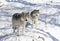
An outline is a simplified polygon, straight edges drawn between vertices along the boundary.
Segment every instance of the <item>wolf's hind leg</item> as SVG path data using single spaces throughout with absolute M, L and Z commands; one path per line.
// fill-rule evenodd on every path
M 11 27 L 13 28 L 13 33 L 15 33 L 15 27 Z

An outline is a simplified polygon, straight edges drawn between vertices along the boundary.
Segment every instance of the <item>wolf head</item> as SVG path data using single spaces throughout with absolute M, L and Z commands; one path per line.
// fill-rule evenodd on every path
M 31 12 L 31 16 L 34 17 L 38 17 L 39 15 L 39 10 L 34 10 Z
M 29 18 L 29 12 L 22 12 L 23 15 L 26 22 Z

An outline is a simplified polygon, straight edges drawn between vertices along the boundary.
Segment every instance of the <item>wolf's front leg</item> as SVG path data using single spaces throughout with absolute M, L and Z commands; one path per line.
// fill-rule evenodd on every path
M 34 21 L 32 19 L 32 28 L 34 28 Z
M 25 24 L 23 24 L 22 28 L 23 26 L 22 31 L 22 36 L 25 32 Z
M 35 29 L 35 20 L 32 20 L 32 28 Z
M 39 27 L 38 26 L 38 24 L 36 20 L 35 22 L 35 28 Z
M 35 28 L 38 28 L 39 22 L 38 24 L 38 19 L 36 19 L 35 22 Z

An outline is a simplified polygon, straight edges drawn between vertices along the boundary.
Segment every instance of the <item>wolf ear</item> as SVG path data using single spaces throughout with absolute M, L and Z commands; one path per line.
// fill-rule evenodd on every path
M 23 11 L 22 13 L 24 13 Z
M 24 12 L 22 12 L 22 15 L 24 15 Z

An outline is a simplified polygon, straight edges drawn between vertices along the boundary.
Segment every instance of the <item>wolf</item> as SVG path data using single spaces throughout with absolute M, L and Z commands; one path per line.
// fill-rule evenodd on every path
M 36 28 L 38 24 L 37 23 L 39 15 L 39 10 L 34 9 L 31 13 L 30 16 L 31 16 L 32 24 L 32 28 Z
M 12 23 L 13 33 L 18 34 L 16 35 L 20 36 L 19 35 L 24 33 L 25 31 L 25 27 L 27 19 L 28 21 L 29 16 L 29 12 L 25 13 L 27 12 L 24 12 L 20 13 L 16 13 L 12 15 Z M 23 28 L 21 33 L 20 34 L 21 26 Z M 17 29 L 17 33 L 16 33 L 16 29 Z

